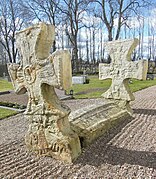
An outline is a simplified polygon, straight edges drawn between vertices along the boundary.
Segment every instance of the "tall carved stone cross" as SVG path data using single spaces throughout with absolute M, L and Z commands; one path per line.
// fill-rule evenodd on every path
M 81 151 L 80 143 L 77 134 L 72 131 L 69 124 L 68 117 L 70 112 L 69 108 L 61 103 L 56 94 L 54 88 L 60 88 L 67 89 L 71 84 L 71 60 L 69 52 L 66 50 L 57 51 L 50 56 L 50 49 L 53 43 L 55 34 L 54 30 L 54 26 L 45 24 L 46 23 L 41 23 L 17 33 L 16 38 L 16 42 L 19 52 L 21 59 L 20 64 L 9 64 L 8 68 L 16 93 L 21 94 L 25 93 L 27 90 L 29 99 L 26 112 L 24 113 L 29 120 L 29 129 L 27 134 L 25 138 L 25 142 L 29 149 L 40 155 L 46 155 L 55 157 L 55 158 L 70 162 L 78 157 Z
M 102 96 L 108 99 L 122 100 L 128 102 L 135 99 L 129 87 L 128 82 L 129 84 L 129 79 L 132 78 L 138 79 L 140 80 L 145 78 L 147 71 L 147 61 L 140 60 L 138 61 L 131 61 L 131 56 L 133 51 L 138 44 L 138 40 L 136 39 L 132 39 L 134 40 L 121 40 L 109 42 L 106 45 L 106 49 L 112 60 L 110 64 L 100 64 L 99 67 L 99 79 L 103 80 L 104 79 L 112 79 L 112 83 L 110 87 Z

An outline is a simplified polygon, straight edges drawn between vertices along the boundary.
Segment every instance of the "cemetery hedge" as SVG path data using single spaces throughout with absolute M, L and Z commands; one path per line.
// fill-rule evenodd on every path
M 0 101 L 0 106 L 4 106 L 18 109 L 22 109 L 21 110 L 26 108 L 26 105 L 22 105 L 15 103 L 8 102 L 2 101 Z

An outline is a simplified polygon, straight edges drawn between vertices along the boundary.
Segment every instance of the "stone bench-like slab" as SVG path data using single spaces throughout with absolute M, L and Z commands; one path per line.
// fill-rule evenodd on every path
M 109 101 L 104 99 L 103 102 L 99 102 L 99 104 L 97 104 L 89 105 L 81 109 L 74 111 L 69 115 L 69 119 L 71 127 L 78 135 L 80 138 L 81 144 L 84 148 L 85 147 L 91 143 L 96 139 L 102 135 L 106 132 L 116 124 L 122 120 L 126 120 L 126 119 L 131 117 L 127 110 L 120 107 L 112 101 Z

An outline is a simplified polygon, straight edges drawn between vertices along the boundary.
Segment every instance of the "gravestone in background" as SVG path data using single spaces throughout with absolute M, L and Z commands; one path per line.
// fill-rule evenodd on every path
M 39 155 L 52 156 L 55 158 L 70 162 L 77 158 L 81 151 L 80 142 L 78 137 L 76 133 L 71 130 L 68 118 L 70 112 L 69 108 L 61 103 L 56 94 L 54 88 L 60 88 L 65 90 L 71 86 L 71 58 L 69 52 L 65 50 L 57 51 L 51 55 L 49 53 L 54 40 L 54 26 L 45 24 L 46 23 L 40 23 L 17 33 L 16 37 L 17 47 L 21 56 L 21 60 L 20 64 L 9 64 L 8 68 L 15 90 L 17 94 L 24 94 L 27 90 L 29 99 L 25 115 L 29 121 L 29 129 L 26 135 L 25 140 L 28 149 L 34 152 Z
M 87 75 L 83 75 L 81 76 L 73 76 L 72 79 L 72 84 L 85 84 L 87 79 Z
M 148 69 L 148 73 L 151 74 L 156 74 L 156 58 L 155 61 L 149 61 Z

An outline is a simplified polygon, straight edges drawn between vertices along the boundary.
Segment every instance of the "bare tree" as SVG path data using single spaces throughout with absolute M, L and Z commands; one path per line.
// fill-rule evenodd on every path
M 14 62 L 16 61 L 17 49 L 15 47 L 15 42 L 14 44 L 15 38 L 15 32 L 17 29 L 16 15 L 14 9 L 13 2 L 10 0 L 8 1 L 1 1 L 0 4 L 0 11 L 2 15 L 0 21 L 0 31 L 1 37 L 0 42 L 5 49 L 8 55 L 9 60 L 10 62 Z
M 149 3 L 144 0 L 91 0 L 91 2 L 96 3 L 98 6 L 99 7 L 95 9 L 95 14 L 96 16 L 101 18 L 107 29 L 108 33 L 108 40 L 111 41 L 114 39 L 116 40 L 119 39 L 122 26 L 126 23 L 131 14 L 137 14 L 139 8 L 147 6 L 148 4 Z
M 8 61 L 16 63 L 17 51 L 15 43 L 15 35 L 16 31 L 22 30 L 21 29 L 24 23 L 25 18 L 23 17 L 23 13 L 21 3 L 23 1 L 18 2 L 18 0 L 6 0 L 4 1 L 0 1 L 0 15 L 1 13 L 0 22 L 0 42 L 4 49 L 5 49 L 6 55 L 8 57 Z M 25 13 L 26 15 L 26 12 Z
M 86 41 L 86 54 L 87 64 L 89 64 L 89 38 L 87 28 L 85 29 Z
M 58 12 L 60 12 L 58 8 L 59 6 L 60 0 L 28 0 L 30 1 L 25 1 L 24 6 L 27 7 L 32 14 L 34 19 L 39 19 L 37 20 L 41 21 L 50 22 L 48 23 L 52 24 L 57 27 L 57 26 L 60 22 L 60 18 L 59 17 L 60 13 Z M 52 51 L 55 51 L 56 49 L 56 41 L 53 42 L 53 47 Z
M 78 70 L 78 32 L 81 27 L 82 29 L 82 24 L 83 14 L 86 10 L 88 3 L 89 5 L 89 0 L 30 0 L 26 0 L 25 6 L 29 7 L 29 10 L 34 13 L 34 18 L 36 18 L 40 21 L 45 21 L 50 23 L 56 26 L 57 27 L 58 25 L 62 26 L 66 26 L 66 31 L 65 29 L 66 35 L 67 35 L 70 42 L 70 45 L 72 49 L 72 57 L 73 67 L 77 72 Z M 53 51 L 57 50 L 56 49 L 56 44 L 54 41 L 53 47 Z
M 142 16 L 138 16 L 138 22 L 139 24 L 138 28 L 139 42 L 138 54 L 139 58 L 143 58 L 143 50 L 144 36 L 145 25 L 144 24 L 144 17 Z
M 70 41 L 72 48 L 72 66 L 75 71 L 79 71 L 78 66 L 78 33 L 81 28 L 85 26 L 83 24 L 82 22 L 84 13 L 86 12 L 87 7 L 89 3 L 89 0 L 62 0 L 59 5 L 58 7 L 60 11 L 62 14 L 62 18 L 66 27 L 66 34 L 68 37 Z

